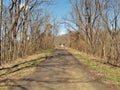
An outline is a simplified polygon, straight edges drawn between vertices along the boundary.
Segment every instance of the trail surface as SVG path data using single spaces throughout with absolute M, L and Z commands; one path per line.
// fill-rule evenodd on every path
M 48 57 L 47 59 L 42 62 L 37 66 L 35 71 L 28 76 L 22 78 L 17 80 L 10 80 L 11 83 L 12 81 L 12 85 L 9 86 L 9 90 L 115 90 L 100 82 L 102 81 L 97 77 L 95 76 L 91 73 L 76 59 L 68 52 L 66 50 L 58 49 L 53 55 Z

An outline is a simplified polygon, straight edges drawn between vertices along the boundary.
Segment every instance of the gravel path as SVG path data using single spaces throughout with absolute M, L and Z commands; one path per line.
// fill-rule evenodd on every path
M 39 64 L 36 68 L 35 72 L 30 74 L 30 75 L 25 77 L 18 80 L 11 80 L 9 81 L 13 83 L 9 86 L 9 90 L 115 90 L 100 82 L 102 81 L 97 77 L 95 76 L 91 73 L 76 59 L 68 52 L 65 50 L 59 49 L 61 50 L 57 50 L 52 56 L 50 56 L 45 60 Z

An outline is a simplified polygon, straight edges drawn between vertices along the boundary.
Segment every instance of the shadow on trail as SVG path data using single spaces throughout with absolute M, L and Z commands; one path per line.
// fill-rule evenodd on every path
M 34 67 L 38 64 L 40 60 L 45 58 L 46 57 L 41 57 L 36 59 L 28 61 L 27 61 L 14 65 L 10 67 L 4 68 L 0 68 L 0 77 L 6 75 L 16 72 L 22 70 L 29 68 Z
M 32 73 L 27 76 L 24 77 L 17 80 L 13 79 L 8 79 L 1 81 L 0 82 L 0 83 L 4 82 L 5 83 L 4 85 L 0 85 L 0 87 L 6 86 L 10 89 L 7 90 L 62 90 L 62 89 L 59 88 L 65 87 L 67 88 L 63 90 L 65 90 L 69 90 L 68 86 L 69 87 L 74 84 L 74 85 L 80 83 L 94 83 L 99 82 L 99 78 L 91 78 L 92 75 L 88 74 L 90 72 L 85 72 L 84 75 L 76 74 L 79 75 L 74 77 L 71 75 L 71 71 L 73 71 L 73 75 L 75 71 L 75 73 L 79 73 L 83 74 L 84 71 L 85 71 L 84 67 L 80 65 L 80 63 L 76 60 L 75 59 L 72 55 L 64 50 L 58 50 L 51 56 L 46 57 L 46 60 L 45 60 L 40 63 L 36 65 L 36 70 Z M 74 89 L 69 89 L 71 90 L 75 89 L 73 88 Z M 80 70 L 83 69 L 82 71 Z

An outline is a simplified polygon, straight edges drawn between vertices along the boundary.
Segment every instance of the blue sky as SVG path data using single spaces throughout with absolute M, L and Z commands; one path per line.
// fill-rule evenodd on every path
M 55 4 L 51 5 L 52 6 L 47 7 L 48 11 L 50 11 L 54 17 L 55 16 L 57 19 L 57 21 L 62 22 L 63 21 L 63 17 L 67 16 L 71 9 L 70 5 L 68 1 L 69 0 L 52 0 L 55 1 Z M 59 33 L 59 35 L 64 34 L 67 32 L 67 31 L 64 25 L 62 24 L 60 24 Z M 3 0 L 3 4 L 5 5 L 9 5 L 8 4 L 10 0 Z M 112 14 L 110 16 L 114 17 L 112 15 Z M 120 26 L 120 22 L 119 20 L 119 24 Z M 45 5 L 45 7 L 46 7 L 46 6 Z
M 70 10 L 70 5 L 68 1 L 69 0 L 55 0 L 55 5 L 54 5 L 50 7 L 51 11 L 52 13 L 53 11 L 53 15 L 57 16 L 57 20 L 60 22 L 64 21 L 63 20 L 63 17 L 67 16 Z M 59 31 L 59 35 L 64 34 L 68 31 L 66 30 L 64 25 L 62 24 L 61 23 Z
M 70 6 L 68 0 L 54 0 L 55 2 L 55 4 L 48 7 L 48 11 L 49 9 L 51 13 L 52 11 L 53 16 L 57 17 L 57 21 L 61 22 L 62 21 L 64 20 L 62 18 L 65 16 L 67 16 L 70 10 Z M 64 34 L 67 32 L 67 31 L 64 26 L 64 25 L 61 24 L 59 30 L 59 35 Z M 8 5 L 10 1 L 11 0 L 3 0 L 3 4 L 6 5 Z
M 64 17 L 62 16 L 67 15 L 69 10 L 70 10 L 70 6 L 68 2 L 68 0 L 55 0 L 55 4 L 51 6 L 50 10 L 51 9 L 52 12 L 53 10 L 54 14 L 55 14 L 59 17 L 58 18 Z

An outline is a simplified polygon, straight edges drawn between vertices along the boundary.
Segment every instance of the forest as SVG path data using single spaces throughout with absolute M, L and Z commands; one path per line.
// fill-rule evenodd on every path
M 120 12 L 120 1 L 118 0 L 78 0 L 72 1 L 74 0 L 68 0 L 69 3 L 71 7 L 71 11 L 69 12 L 67 17 L 63 17 L 63 23 L 68 31 L 69 36 L 70 34 L 69 41 L 70 39 L 69 46 L 67 47 L 73 48 L 85 53 L 96 56 L 101 58 L 101 62 L 110 64 L 114 66 L 120 66 Z M 18 58 L 33 54 L 36 52 L 40 52 L 42 50 L 53 48 L 55 47 L 54 42 L 55 37 L 57 37 L 57 33 L 59 28 L 59 24 L 55 17 L 52 17 L 52 14 L 45 10 L 45 6 L 54 5 L 55 0 L 10 0 L 10 1 L 9 5 L 5 6 L 4 4 L 2 7 L 2 13 L 1 36 L 1 56 L 0 65 L 16 60 Z
M 53 18 L 52 18 L 50 14 L 46 12 L 44 6 L 47 5 L 51 5 L 53 1 L 49 0 L 45 1 L 43 0 L 10 0 L 10 1 L 9 5 L 5 6 L 4 4 L 2 7 L 2 16 L 1 35 L 1 56 L 0 65 L 5 64 L 3 63 L 8 63 L 17 59 L 23 57 L 27 55 L 31 55 L 37 52 L 39 52 L 46 49 L 53 48 L 54 37 L 56 32 L 57 26 L 56 20 Z M 24 1 L 24 3 L 22 2 Z
M 69 12 L 69 17 L 66 18 L 65 16 L 64 20 L 65 20 L 64 22 L 69 32 L 70 38 L 70 47 L 86 53 L 92 55 L 96 56 L 97 57 L 101 57 L 100 62 L 110 64 L 114 66 L 120 66 L 120 1 L 118 0 L 75 0 L 75 2 L 74 2 L 71 0 L 68 1 L 70 2 L 72 9 L 70 13 Z
M 0 90 L 120 90 L 120 0 L 0 0 Z

